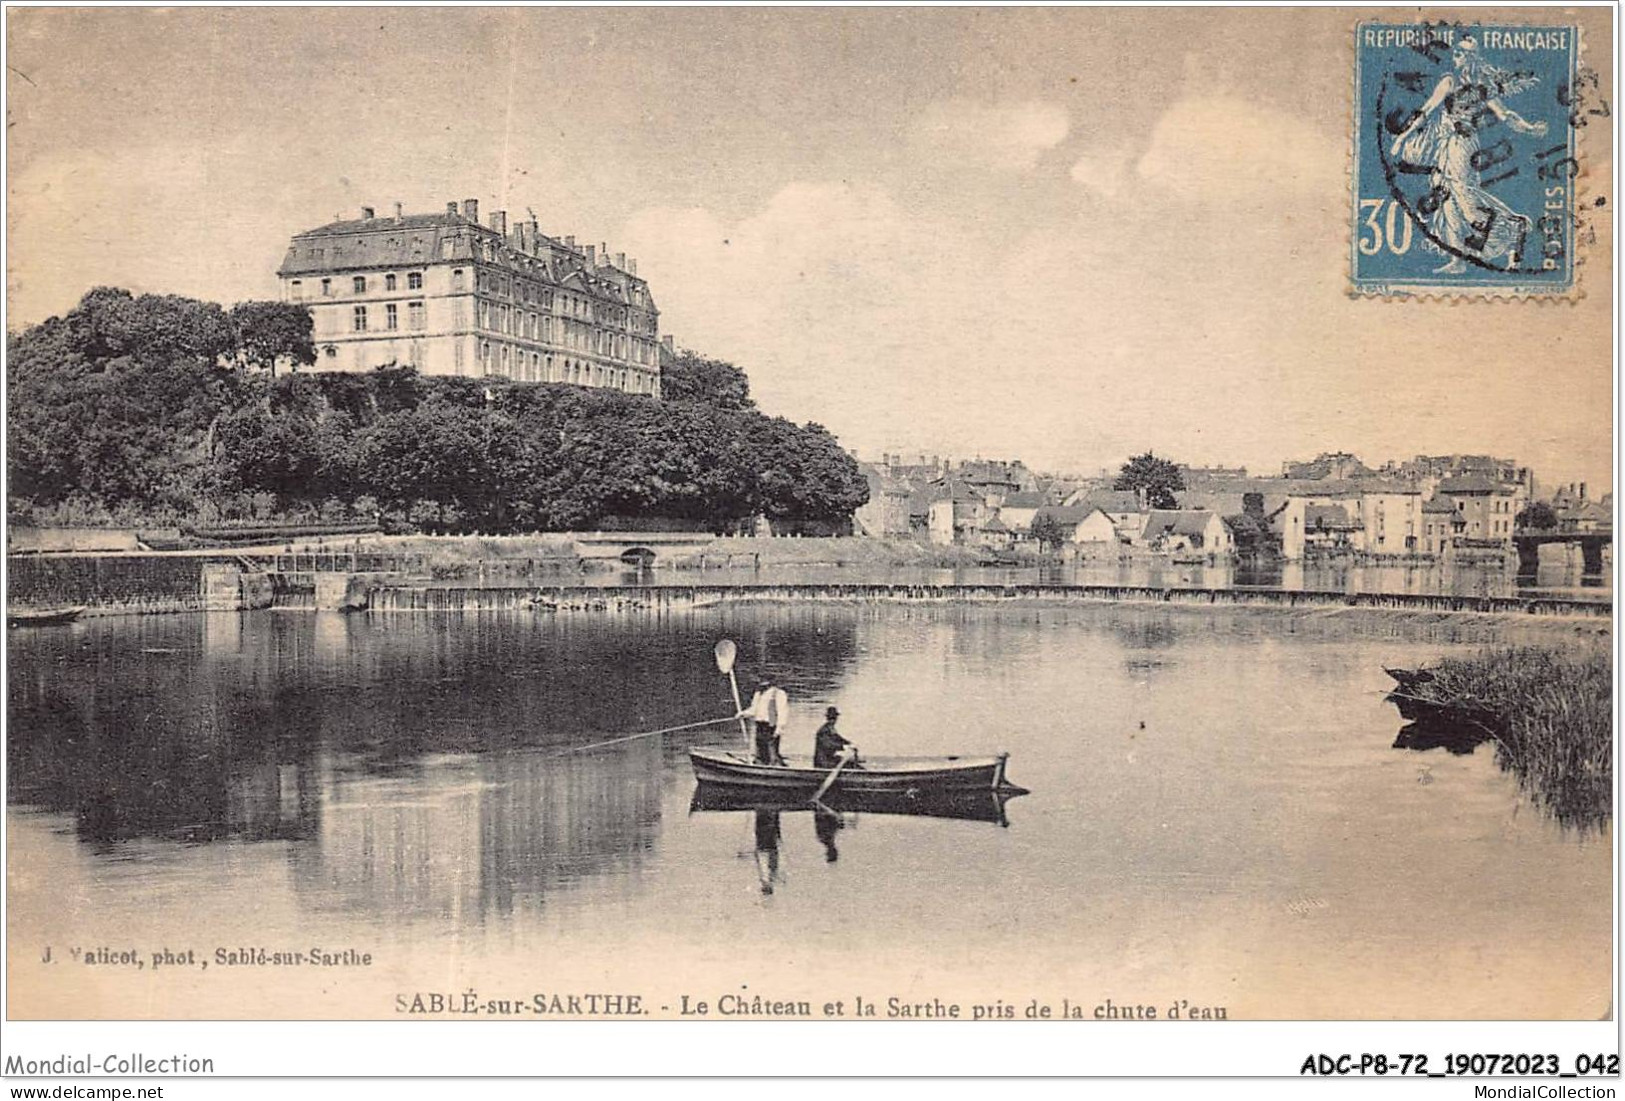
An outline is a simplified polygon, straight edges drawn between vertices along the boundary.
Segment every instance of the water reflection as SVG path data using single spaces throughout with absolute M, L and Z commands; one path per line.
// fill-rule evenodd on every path
M 1480 596 L 1561 595 L 1582 599 L 1608 599 L 1611 578 L 1549 568 L 1536 574 L 1518 575 L 1514 566 L 1479 563 L 1415 562 L 1400 564 L 1360 563 L 1349 561 L 1310 562 L 1256 559 L 1211 563 L 1176 563 L 1165 559 L 1137 558 L 1120 560 L 1049 561 L 1029 566 L 935 568 L 793 565 L 698 570 L 661 568 L 646 571 L 598 569 L 570 578 L 571 584 L 636 586 L 834 584 L 887 584 L 910 585 L 990 584 L 1100 585 L 1181 588 L 1280 588 L 1303 591 Z M 538 578 L 536 584 L 558 584 L 556 579 Z
M 1443 748 L 1453 755 L 1463 756 L 1472 754 L 1477 746 L 1490 739 L 1491 735 L 1479 727 L 1437 723 L 1411 722 L 1401 727 L 1392 748 L 1422 751 Z
M 753 813 L 754 824 L 755 856 L 762 894 L 771 895 L 780 878 L 780 852 L 781 830 L 780 814 L 777 810 L 759 809 Z
M 610 624 L 509 614 L 459 618 L 454 629 L 436 616 L 371 617 L 272 613 L 257 616 L 248 630 L 237 614 L 140 621 L 103 621 L 71 633 L 38 633 L 11 642 L 8 699 L 8 784 L 11 801 L 73 816 L 84 839 L 107 843 L 147 836 L 192 841 L 295 839 L 354 846 L 367 859 L 396 859 L 375 839 L 462 828 L 458 801 L 403 809 L 395 795 L 466 781 L 476 825 L 482 817 L 497 835 L 547 845 L 537 815 L 570 816 L 562 807 L 607 807 L 592 832 L 603 845 L 641 847 L 648 838 L 628 824 L 645 820 L 651 795 L 638 792 L 665 764 L 657 741 L 621 754 L 560 758 L 525 750 L 557 750 L 631 732 L 733 713 L 732 699 L 709 654 L 716 632 L 707 622 L 646 634 Z M 814 616 L 788 630 L 747 623 L 739 632 L 742 674 L 777 670 L 801 707 L 829 697 L 858 651 L 851 619 Z M 485 854 L 498 865 L 538 866 L 531 855 L 498 845 Z M 667 740 L 673 754 L 687 743 Z
M 645 741 L 611 753 L 565 756 L 529 750 L 483 756 L 437 755 L 416 763 L 408 773 L 335 785 L 328 793 L 319 837 L 292 852 L 295 889 L 310 909 L 380 913 L 390 924 L 434 916 L 479 924 L 486 916 L 540 908 L 554 891 L 594 876 L 623 874 L 636 868 L 653 847 L 661 815 L 663 757 L 655 743 Z
M 819 816 L 832 814 L 844 824 L 844 815 L 884 815 L 961 820 L 1009 825 L 1005 810 L 1007 802 L 1028 793 L 1011 791 L 881 792 L 854 791 L 837 787 L 824 794 L 815 804 L 804 795 L 723 784 L 699 783 L 690 800 L 690 812 L 734 812 L 745 811 L 781 813 L 807 812 Z
M 345 978 L 344 1005 L 388 1006 L 404 975 L 652 984 L 677 957 L 742 983 L 767 973 L 816 995 L 838 974 L 888 992 L 927 994 L 948 985 L 996 996 L 1016 986 L 1052 1001 L 1082 989 L 1232 1000 L 1232 1016 L 1596 1017 L 1609 997 L 1612 856 L 1606 832 L 1579 837 L 1520 807 L 1528 800 L 1485 754 L 1397 755 L 1384 666 L 1414 668 L 1483 644 L 1568 639 L 1568 627 L 1494 619 L 1152 606 L 922 606 L 726 607 L 667 617 L 578 618 L 517 613 L 323 616 L 312 612 L 97 620 L 58 632 L 15 632 L 8 657 L 11 931 L 19 943 L 144 941 L 195 928 L 199 945 L 324 939 L 376 949 L 389 967 Z M 791 687 L 790 753 L 808 753 L 824 706 L 836 704 L 865 753 L 911 755 L 1011 751 L 1014 773 L 1036 790 L 1019 801 L 881 803 L 833 791 L 822 808 L 696 786 L 686 748 L 740 742 L 729 725 L 569 754 L 588 743 L 733 711 L 710 650 L 721 635 L 738 641 L 744 676 L 768 667 Z M 186 1002 L 140 1001 L 154 1015 L 290 1016 L 338 1004 L 275 1002 L 285 983 L 198 986 Z M 1460 967 L 1440 985 L 1437 941 L 1419 942 L 1393 912 L 1452 931 L 1451 951 L 1477 958 L 1510 943 L 1540 944 L 1540 953 L 1502 955 L 1495 975 Z M 114 1004 L 135 989 L 98 976 L 78 1006 Z M 34 984 L 23 1015 L 62 1011 L 51 984 Z M 865 930 L 856 963 L 850 928 Z

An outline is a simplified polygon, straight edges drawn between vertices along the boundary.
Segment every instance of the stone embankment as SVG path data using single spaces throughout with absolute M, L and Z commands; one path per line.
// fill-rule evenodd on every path
M 745 603 L 991 603 L 1036 602 L 1072 604 L 1133 602 L 1201 606 L 1273 606 L 1293 608 L 1357 608 L 1435 612 L 1585 616 L 1599 618 L 1611 617 L 1612 603 L 1559 598 L 1357 593 L 1269 589 L 1170 588 L 1107 585 L 973 584 L 952 585 L 807 584 L 803 585 L 691 586 L 566 586 L 505 589 L 388 585 L 371 590 L 367 607 L 380 612 L 505 610 L 663 612 Z
M 379 612 L 500 610 L 665 612 L 741 603 L 990 603 L 1035 602 L 1072 604 L 1111 603 L 1402 610 L 1421 612 L 1609 618 L 1612 602 L 1550 597 L 1361 593 L 1249 588 L 1171 588 L 1119 585 L 972 584 L 840 584 L 603 586 L 573 584 L 488 586 L 428 585 L 400 574 L 313 569 L 266 569 L 260 560 L 159 555 L 79 556 L 9 556 L 8 605 L 14 608 L 83 606 L 92 614 L 251 609 L 277 607 Z

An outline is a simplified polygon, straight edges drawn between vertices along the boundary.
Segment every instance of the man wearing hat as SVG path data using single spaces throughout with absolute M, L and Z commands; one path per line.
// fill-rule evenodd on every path
M 836 731 L 836 722 L 839 716 L 839 710 L 832 706 L 826 709 L 826 722 L 816 731 L 815 742 L 814 767 L 819 769 L 834 768 L 839 762 L 844 750 L 850 748 L 852 752 L 851 767 L 857 767 L 856 747 Z
M 789 704 L 787 693 L 775 683 L 770 674 L 764 674 L 758 682 L 758 687 L 749 707 L 739 716 L 753 718 L 755 730 L 755 763 L 785 765 L 785 761 L 780 751 L 781 730 L 788 717 Z

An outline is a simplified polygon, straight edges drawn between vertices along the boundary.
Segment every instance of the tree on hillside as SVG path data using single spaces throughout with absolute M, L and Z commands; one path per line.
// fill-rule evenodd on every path
M 1128 490 L 1138 492 L 1149 507 L 1160 509 L 1172 509 L 1177 507 L 1176 493 L 1186 489 L 1180 468 L 1169 460 L 1157 457 L 1149 451 L 1142 455 L 1135 456 L 1122 466 L 1113 488 L 1120 491 Z
M 1559 521 L 1554 509 L 1547 502 L 1536 502 L 1532 503 L 1518 513 L 1515 519 L 1515 527 L 1520 529 L 1545 530 L 1557 528 Z
M 733 364 L 704 357 L 686 350 L 678 353 L 662 352 L 661 369 L 661 397 L 669 402 L 696 402 L 731 411 L 746 411 L 756 408 L 749 392 L 749 382 L 745 373 Z
M 151 363 L 185 357 L 212 364 L 229 353 L 233 345 L 233 331 L 225 311 L 220 305 L 173 295 L 134 295 L 120 288 L 101 287 L 91 290 L 64 319 L 83 353 L 94 359 L 108 361 L 124 355 Z
M 748 381 L 738 367 L 690 354 L 679 357 L 670 380 L 677 399 L 659 402 L 609 389 L 486 378 L 424 377 L 411 368 L 281 374 L 243 368 L 312 359 L 308 316 L 301 307 L 246 302 L 228 311 L 210 303 L 98 287 L 67 314 L 7 337 L 8 473 L 13 513 L 111 515 L 169 522 L 272 511 L 290 517 L 360 508 L 447 530 L 496 531 L 585 528 L 614 517 L 682 520 L 720 533 L 759 513 L 777 520 L 840 521 L 867 500 L 868 483 L 834 437 L 821 427 L 765 417 L 750 402 Z
M 869 500 L 869 484 L 856 463 L 824 427 L 811 423 L 800 427 L 785 419 L 756 416 L 747 421 L 747 437 L 757 473 L 757 510 L 771 520 L 814 521 L 837 521 L 845 519 Z
M 285 361 L 293 365 L 315 364 L 316 353 L 312 338 L 313 319 L 308 308 L 296 304 L 270 301 L 249 301 L 236 304 L 229 313 L 229 321 L 232 328 L 237 362 L 241 365 L 269 370 L 274 377 L 278 361 Z

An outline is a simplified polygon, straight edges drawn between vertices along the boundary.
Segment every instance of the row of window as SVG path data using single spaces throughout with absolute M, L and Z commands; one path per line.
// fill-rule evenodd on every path
M 406 282 L 406 290 L 421 290 L 423 286 L 423 274 L 419 272 L 408 272 Z M 355 294 L 367 293 L 369 284 L 367 276 L 357 275 L 352 278 L 352 289 Z M 334 297 L 333 278 L 322 278 L 320 282 L 320 297 Z M 385 292 L 392 292 L 398 290 L 398 277 L 396 273 L 387 273 L 383 278 Z M 291 297 L 296 300 L 302 300 L 304 296 L 303 280 L 295 279 L 291 282 Z
M 557 296 L 558 313 L 592 322 L 596 321 L 616 327 L 629 327 L 632 331 L 652 332 L 652 323 L 644 315 L 632 313 L 625 308 L 597 303 L 587 297 L 561 292 Z M 513 280 L 497 272 L 480 270 L 477 275 L 476 289 L 482 293 L 489 293 L 505 297 L 514 297 L 527 304 L 536 304 L 549 311 L 555 309 L 555 294 L 553 290 L 524 280 Z
M 488 341 L 480 341 L 479 348 L 481 367 L 485 374 L 499 374 L 523 381 L 542 382 L 560 382 L 580 385 L 605 386 L 636 393 L 656 393 L 657 380 L 642 373 L 566 358 L 556 362 L 553 355 L 527 351 L 499 344 L 495 347 Z M 459 344 L 457 366 L 461 367 L 461 349 Z
M 651 343 L 633 340 L 626 335 L 590 327 L 567 319 L 559 319 L 558 342 L 567 347 L 644 363 L 653 363 L 656 350 Z M 476 328 L 548 343 L 555 343 L 554 317 L 476 299 Z
M 591 300 L 572 295 L 560 294 L 558 299 L 561 310 L 569 316 L 593 322 L 595 313 Z M 508 294 L 508 281 L 481 270 L 475 283 L 479 291 Z M 542 290 L 532 298 L 530 286 L 526 285 L 525 302 L 534 301 L 550 312 L 554 306 L 554 296 L 552 290 Z M 369 278 L 363 274 L 351 278 L 352 292 L 359 295 L 369 292 Z M 423 286 L 423 273 L 409 271 L 406 278 L 406 290 L 421 290 Z M 465 289 L 464 269 L 453 269 L 450 289 L 457 291 Z M 607 311 L 606 323 L 626 326 L 627 318 L 625 311 Z M 386 273 L 383 277 L 383 289 L 386 293 L 398 290 L 398 277 L 396 273 Z M 331 297 L 335 295 L 333 278 L 322 278 L 320 282 L 320 297 Z M 305 297 L 303 280 L 291 280 L 291 298 L 302 301 Z M 649 328 L 645 318 L 636 318 L 634 328 L 641 331 Z
M 425 329 L 425 310 L 423 301 L 413 301 L 408 303 L 408 328 L 415 330 Z M 352 328 L 354 332 L 369 332 L 369 307 L 364 305 L 354 306 L 352 318 Z M 394 303 L 386 303 L 383 308 L 384 312 L 384 328 L 387 332 L 400 329 L 398 305 Z
M 517 266 L 526 271 L 537 269 L 551 278 L 548 266 L 540 260 L 511 251 L 504 254 L 500 247 L 488 239 L 476 244 L 477 258 L 481 258 L 488 263 L 501 263 L 505 261 L 510 267 Z M 515 280 L 510 284 L 508 277 L 492 274 L 491 286 L 498 289 L 501 294 L 508 295 L 511 288 L 514 294 L 527 302 L 538 301 L 537 294 L 550 295 L 548 291 L 524 280 Z M 634 303 L 641 306 L 646 305 L 646 291 L 640 281 L 633 279 L 628 282 L 623 289 Z M 442 241 L 447 247 L 443 253 L 448 259 L 451 255 L 451 237 Z

